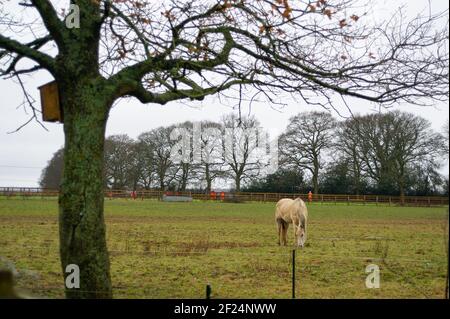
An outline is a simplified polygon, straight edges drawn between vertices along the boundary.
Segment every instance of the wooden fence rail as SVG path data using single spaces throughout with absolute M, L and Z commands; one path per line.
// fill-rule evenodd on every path
M 449 197 L 427 196 L 404 196 L 403 199 L 399 196 L 375 195 L 359 195 L 325 194 L 314 194 L 311 202 L 318 203 L 347 204 L 357 204 L 366 205 L 366 204 L 391 206 L 392 205 L 419 206 L 444 206 L 449 205 Z M 225 192 L 208 193 L 197 191 L 172 192 L 157 190 L 138 190 L 135 194 L 136 199 L 161 199 L 164 194 L 168 195 L 189 196 L 197 200 L 219 200 L 239 202 L 251 201 L 268 202 L 275 202 L 282 198 L 293 198 L 300 197 L 305 201 L 309 200 L 307 194 L 283 193 L 231 192 Z M 53 197 L 58 196 L 59 191 L 54 189 L 15 187 L 0 187 L 0 196 L 4 196 L 8 198 L 18 196 L 23 198 L 32 197 Z M 110 199 L 119 198 L 132 198 L 132 192 L 128 190 L 105 190 L 105 197 Z

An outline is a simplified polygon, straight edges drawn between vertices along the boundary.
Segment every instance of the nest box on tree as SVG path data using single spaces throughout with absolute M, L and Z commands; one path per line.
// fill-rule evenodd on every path
M 63 114 L 59 99 L 58 86 L 56 81 L 52 81 L 39 87 L 40 93 L 41 102 L 42 110 L 42 115 L 43 121 L 50 122 L 58 122 L 63 123 Z

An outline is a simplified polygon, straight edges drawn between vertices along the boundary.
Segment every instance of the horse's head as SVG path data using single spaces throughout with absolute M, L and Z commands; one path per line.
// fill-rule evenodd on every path
M 303 247 L 306 241 L 306 234 L 305 230 L 304 225 L 298 225 L 300 226 L 295 226 L 295 233 L 297 240 L 297 246 L 304 248 Z

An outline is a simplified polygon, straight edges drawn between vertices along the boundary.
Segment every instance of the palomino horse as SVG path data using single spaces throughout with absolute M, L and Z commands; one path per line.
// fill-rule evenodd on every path
M 306 241 L 307 237 L 307 222 L 308 214 L 307 207 L 301 198 L 291 199 L 285 198 L 278 201 L 276 205 L 275 217 L 278 227 L 278 244 L 280 245 L 282 240 L 284 245 L 287 245 L 287 231 L 290 223 L 292 223 L 294 228 L 294 236 L 297 246 L 303 247 Z

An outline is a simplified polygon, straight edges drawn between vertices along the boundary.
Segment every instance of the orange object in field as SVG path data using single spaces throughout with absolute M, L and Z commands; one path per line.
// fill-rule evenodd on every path
M 308 201 L 311 202 L 312 202 L 312 199 L 313 195 L 311 191 L 309 191 L 308 194 Z
M 216 198 L 216 192 L 212 191 L 210 193 L 210 198 L 211 200 L 215 200 Z
M 225 198 L 225 192 L 221 192 L 220 195 L 221 200 L 223 201 Z

